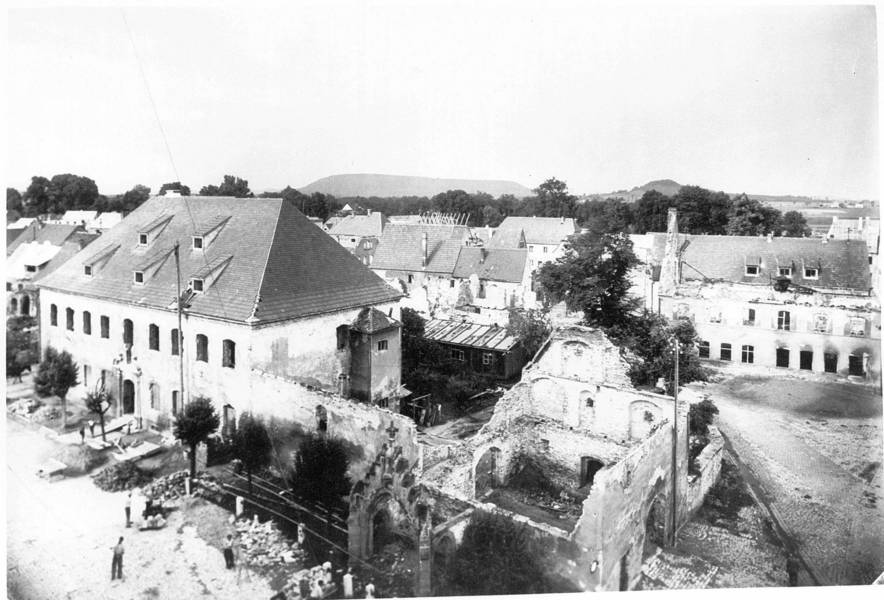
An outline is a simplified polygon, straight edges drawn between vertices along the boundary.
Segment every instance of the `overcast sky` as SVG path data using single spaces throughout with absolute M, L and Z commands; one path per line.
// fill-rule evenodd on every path
M 121 9 L 17 9 L 9 12 L 8 184 L 23 190 L 32 176 L 70 172 L 94 178 L 103 193 L 119 193 L 140 182 L 153 188 L 178 178 L 195 190 L 230 173 L 246 178 L 254 191 L 301 185 L 335 173 L 376 173 L 513 180 L 532 188 L 551 175 L 566 180 L 573 192 L 607 192 L 665 178 L 726 191 L 861 198 L 878 198 L 878 108 L 876 15 L 870 7 L 594 7 L 577 5 L 440 3 L 424 4 L 384 2 L 261 8 L 130 8 L 125 11 L 135 51 Z M 169 143 L 170 160 L 147 88 Z

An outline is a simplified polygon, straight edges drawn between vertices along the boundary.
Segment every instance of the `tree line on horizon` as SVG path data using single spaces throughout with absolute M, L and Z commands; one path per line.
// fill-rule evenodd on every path
M 497 227 L 507 216 L 527 216 L 573 218 L 592 233 L 642 233 L 666 230 L 669 208 L 676 208 L 679 213 L 679 229 L 683 233 L 721 235 L 768 235 L 798 237 L 811 235 L 806 220 L 798 211 L 781 212 L 741 193 L 735 197 L 696 186 L 685 186 L 671 196 L 650 189 L 635 203 L 620 198 L 594 199 L 582 202 L 569 191 L 565 182 L 552 176 L 534 189 L 532 196 L 521 199 L 507 193 L 496 198 L 484 192 L 469 193 L 463 190 L 449 190 L 433 196 L 339 198 L 318 192 L 305 194 L 289 185 L 277 192 L 263 192 L 256 197 L 281 197 L 294 203 L 305 215 L 325 221 L 347 203 L 360 210 L 371 210 L 388 214 L 418 214 L 431 211 L 468 215 L 468 225 L 475 227 Z M 51 177 L 35 176 L 23 194 L 11 187 L 7 188 L 7 219 L 61 213 L 71 210 L 93 210 L 101 212 L 131 212 L 150 197 L 151 188 L 139 184 L 123 194 L 107 196 L 101 194 L 92 178 L 71 174 L 62 174 Z M 246 180 L 233 175 L 225 175 L 220 185 L 203 185 L 196 196 L 229 196 L 241 198 L 255 198 Z M 191 196 L 191 188 L 178 181 L 162 184 L 158 196 L 174 190 L 184 196 Z

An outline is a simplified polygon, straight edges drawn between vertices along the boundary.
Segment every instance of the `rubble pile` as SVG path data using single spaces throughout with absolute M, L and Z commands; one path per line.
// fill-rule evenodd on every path
M 383 590 L 383 595 L 391 597 L 408 597 L 414 595 L 414 579 L 416 567 L 416 552 L 405 548 L 398 542 L 385 545 L 382 550 L 371 558 L 370 563 L 378 572 L 371 575 L 378 590 Z
M 321 565 L 308 569 L 303 569 L 295 573 L 288 581 L 285 585 L 282 590 L 286 598 L 296 598 L 300 597 L 301 583 L 303 579 L 306 583 L 306 589 L 311 590 L 313 589 L 314 582 L 322 582 L 323 599 L 334 595 L 337 590 L 337 585 L 331 581 Z M 354 579 L 354 589 L 356 588 Z
M 290 542 L 271 520 L 263 523 L 255 521 L 240 520 L 235 523 L 243 556 L 252 567 L 269 567 L 281 564 L 291 564 L 296 563 L 303 564 L 305 556 L 303 551 L 296 542 Z
M 7 411 L 13 414 L 28 418 L 43 405 L 42 403 L 35 399 L 31 398 L 24 398 L 11 403 L 7 407 Z
M 186 496 L 186 486 L 185 482 L 189 477 L 189 471 L 182 470 L 159 478 L 145 488 L 144 493 L 155 498 L 163 497 L 170 500 Z M 224 494 L 223 490 L 215 477 L 208 473 L 199 472 L 193 482 L 193 495 L 220 502 Z
M 144 471 L 133 464 L 126 462 L 111 465 L 101 470 L 93 479 L 96 486 L 105 491 L 113 492 L 127 490 L 143 486 L 150 482 L 150 476 Z
M 39 423 L 45 423 L 51 421 L 56 420 L 61 418 L 61 411 L 58 407 L 50 406 L 41 406 L 34 411 L 31 416 L 32 420 Z

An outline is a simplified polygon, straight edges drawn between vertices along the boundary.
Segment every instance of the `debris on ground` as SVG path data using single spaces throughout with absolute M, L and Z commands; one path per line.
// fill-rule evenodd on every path
M 305 559 L 305 553 L 296 542 L 290 542 L 272 520 L 261 523 L 256 519 L 251 521 L 242 519 L 237 521 L 235 525 L 243 555 L 251 566 L 260 567 L 265 567 L 277 564 L 284 564 L 303 563 Z
M 7 407 L 7 411 L 15 415 L 24 416 L 22 417 L 30 418 L 33 413 L 43 406 L 43 403 L 34 398 L 23 398 L 10 403 Z
M 65 463 L 69 474 L 84 474 L 99 466 L 107 461 L 107 456 L 101 452 L 87 445 L 67 445 L 53 455 L 55 459 Z
M 386 545 L 378 552 L 370 558 L 369 562 L 376 571 L 370 572 L 358 567 L 353 570 L 362 582 L 372 579 L 379 593 L 386 597 L 414 597 L 415 574 L 417 567 L 417 550 L 407 548 L 397 541 Z
M 189 470 L 181 470 L 157 479 L 143 490 L 145 494 L 155 498 L 163 497 L 169 500 L 173 500 L 186 496 L 187 491 L 185 482 L 189 477 Z M 215 476 L 200 471 L 192 481 L 192 495 L 202 497 L 218 502 L 224 493 Z
M 135 465 L 128 462 L 116 463 L 101 470 L 93 479 L 96 486 L 105 491 L 113 492 L 127 490 L 143 486 L 149 483 L 151 479 L 150 475 Z
M 53 406 L 41 406 L 34 411 L 30 417 L 34 422 L 41 423 L 45 423 L 60 419 L 62 415 L 60 408 Z

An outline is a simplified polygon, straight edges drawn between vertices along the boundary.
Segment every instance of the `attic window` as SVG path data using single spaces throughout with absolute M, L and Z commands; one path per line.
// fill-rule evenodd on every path
M 193 292 L 204 292 L 204 280 L 200 279 L 194 278 L 191 285 Z
M 759 265 L 745 265 L 745 272 L 746 276 L 759 276 Z
M 37 268 L 35 265 L 26 265 L 26 271 L 30 273 L 36 272 Z
M 193 236 L 192 241 L 192 248 L 195 249 L 200 250 L 204 248 L 203 244 L 204 240 L 202 236 Z
M 810 267 L 805 267 L 804 272 L 804 279 L 811 279 L 816 280 L 819 276 L 819 269 Z
M 148 234 L 144 233 L 140 233 L 139 235 L 138 244 L 140 246 L 146 246 L 148 243 Z
M 93 273 L 92 270 L 92 265 L 84 265 L 84 274 L 91 277 Z
M 134 271 L 134 283 L 139 284 L 143 284 L 144 282 L 144 275 L 143 271 Z
M 792 275 L 792 268 L 790 267 L 779 267 L 778 270 L 778 275 L 782 277 L 791 277 Z

